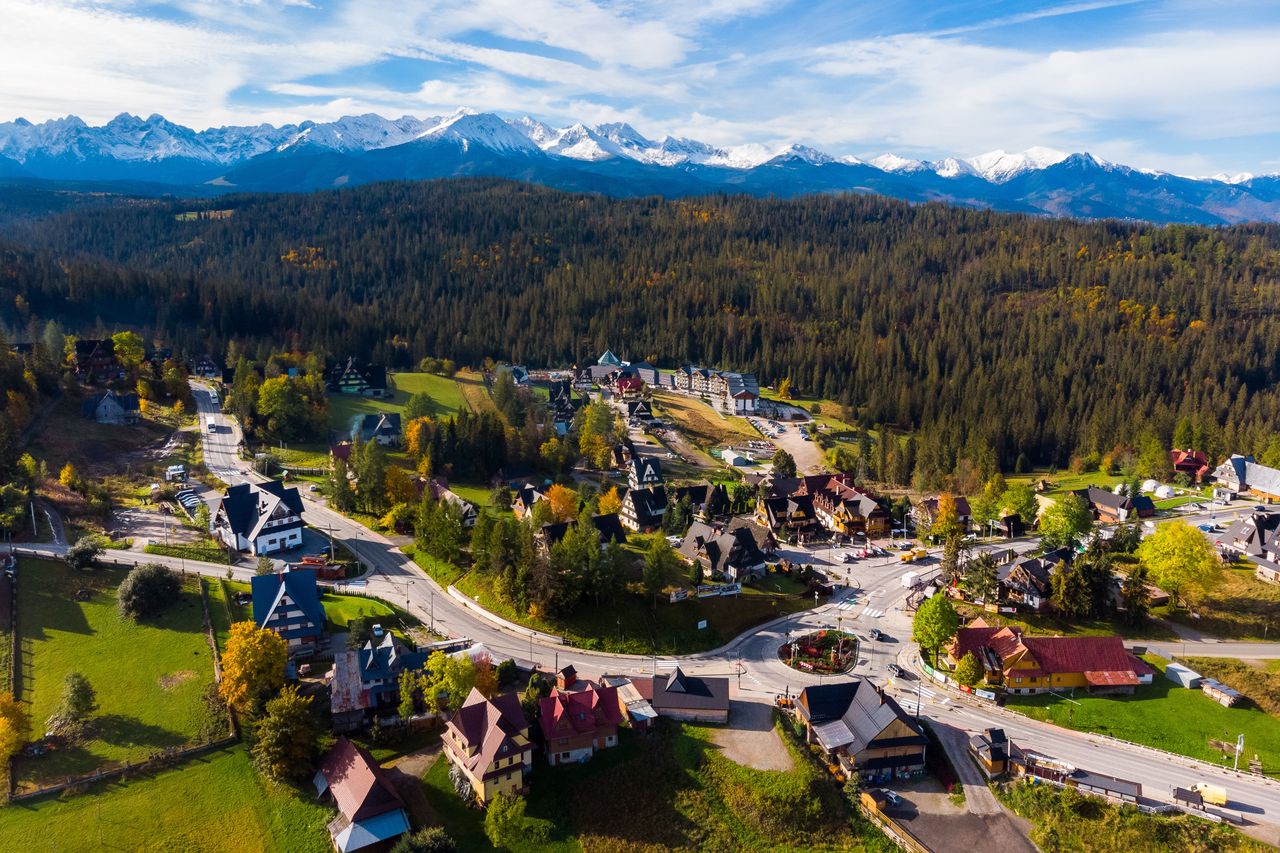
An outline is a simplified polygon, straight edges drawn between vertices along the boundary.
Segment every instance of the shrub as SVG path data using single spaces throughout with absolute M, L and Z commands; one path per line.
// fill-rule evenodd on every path
M 80 672 L 71 672 L 65 677 L 62 699 L 58 709 L 46 722 L 48 730 L 55 732 L 64 732 L 85 722 L 90 714 L 97 709 L 96 692 L 87 679 Z
M 119 610 L 123 617 L 136 620 L 157 615 L 177 601 L 181 593 L 181 580 L 177 574 L 160 564 L 144 564 L 133 568 L 118 589 Z
M 442 827 L 429 827 L 418 830 L 416 833 L 404 835 L 392 849 L 391 853 L 457 853 L 457 845 Z
M 70 567 L 81 570 L 92 568 L 104 549 L 102 538 L 94 534 L 89 534 L 80 537 L 67 551 L 65 560 Z

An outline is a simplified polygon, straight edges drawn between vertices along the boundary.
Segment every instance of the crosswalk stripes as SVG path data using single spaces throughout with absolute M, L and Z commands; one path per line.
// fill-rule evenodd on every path
M 867 607 L 861 615 L 866 618 L 878 618 L 884 615 L 885 611 L 871 608 L 872 607 Z
M 846 611 L 851 610 L 858 606 L 859 602 L 855 599 L 851 599 L 842 602 L 836 605 L 836 609 L 839 610 Z

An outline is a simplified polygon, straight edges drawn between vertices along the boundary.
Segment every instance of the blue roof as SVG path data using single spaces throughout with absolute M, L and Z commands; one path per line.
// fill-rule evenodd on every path
M 253 577 L 251 583 L 254 622 L 261 628 L 273 619 L 282 597 L 285 592 L 310 623 L 310 627 L 287 628 L 281 632 L 285 638 L 323 633 L 326 619 L 314 571 L 301 570 Z
M 409 823 L 404 809 L 397 809 L 349 824 L 333 836 L 336 848 L 347 853 L 393 838 L 409 831 Z
M 375 681 L 386 681 L 390 683 L 370 687 L 370 694 L 375 698 L 380 694 L 387 691 L 398 692 L 397 680 L 400 673 L 406 669 L 415 670 L 425 666 L 428 658 L 426 653 L 407 651 L 403 645 L 398 643 L 389 631 L 380 644 L 375 646 L 372 641 L 367 641 L 364 647 L 358 650 L 357 656 L 361 681 L 366 684 Z

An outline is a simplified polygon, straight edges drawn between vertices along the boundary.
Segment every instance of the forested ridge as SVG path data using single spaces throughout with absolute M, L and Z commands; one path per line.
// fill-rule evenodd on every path
M 229 339 L 361 355 L 405 366 L 428 354 L 475 365 L 486 356 L 541 366 L 591 361 L 605 348 L 670 367 L 687 361 L 756 372 L 765 384 L 790 377 L 795 390 L 847 402 L 859 420 L 919 430 L 919 451 L 938 470 L 952 470 L 957 458 L 1065 464 L 1071 454 L 1132 443 L 1151 431 L 1167 442 L 1178 419 L 1189 418 L 1209 451 L 1262 449 L 1280 422 L 1280 227 L 1268 224 L 1217 229 L 1031 218 L 929 204 L 914 206 L 870 196 L 825 196 L 783 201 L 730 196 L 673 201 L 582 196 L 493 179 L 371 185 L 348 191 L 82 206 L 8 224 L 0 254 L 0 311 L 14 334 L 53 318 L 80 332 L 128 324 L 196 353 L 221 350 Z

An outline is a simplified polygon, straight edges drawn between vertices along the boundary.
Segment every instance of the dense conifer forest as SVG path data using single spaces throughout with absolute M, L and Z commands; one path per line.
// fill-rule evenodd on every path
M 1167 443 L 1181 419 L 1209 452 L 1263 450 L 1280 420 L 1280 225 L 1210 228 L 1032 218 L 930 204 L 915 206 L 871 196 L 826 196 L 783 201 L 730 196 L 675 201 L 581 196 L 501 180 L 466 180 L 378 185 L 309 194 L 59 204 L 46 214 L 29 194 L 16 203 L 0 202 L 0 324 L 11 338 L 34 337 L 49 319 L 82 334 L 128 326 L 193 354 L 223 352 L 228 341 L 364 356 L 403 367 L 428 354 L 474 365 L 487 357 L 536 365 L 567 365 L 592 360 L 604 349 L 667 366 L 691 362 L 755 372 L 765 384 L 791 378 L 794 390 L 844 402 L 859 421 L 917 431 L 920 456 L 941 472 L 963 459 L 1010 469 L 1019 462 L 1065 465 L 1072 453 L 1103 452 L 1153 436 Z

